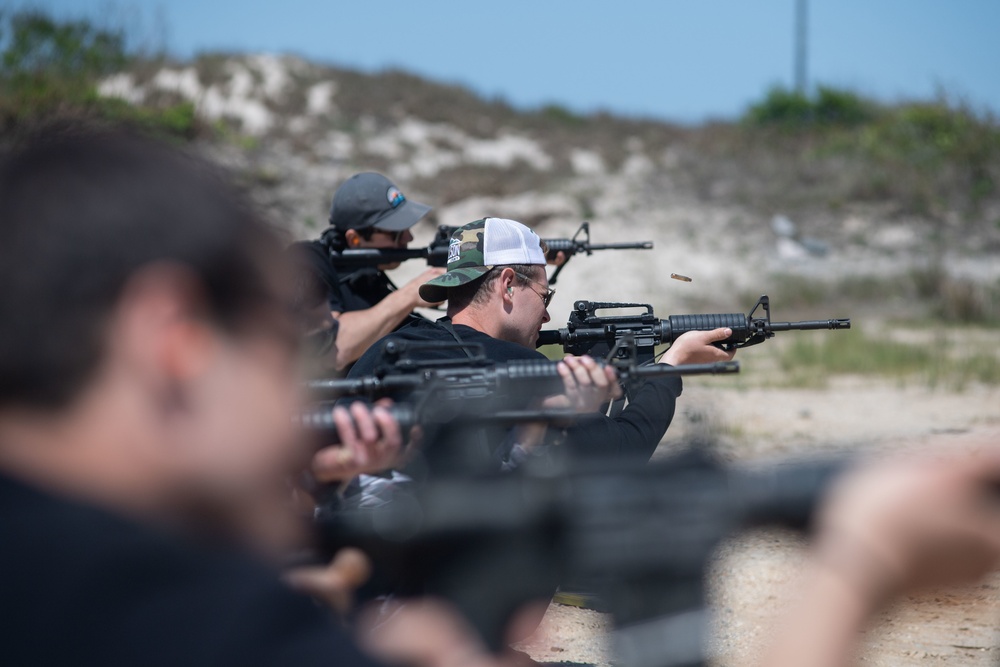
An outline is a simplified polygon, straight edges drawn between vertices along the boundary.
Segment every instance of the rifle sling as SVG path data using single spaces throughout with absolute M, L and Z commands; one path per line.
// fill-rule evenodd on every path
M 451 321 L 448 317 L 437 319 L 434 323 L 447 331 L 460 346 L 468 358 L 475 359 L 475 355 L 470 350 L 468 344 L 465 343 L 458 334 Z

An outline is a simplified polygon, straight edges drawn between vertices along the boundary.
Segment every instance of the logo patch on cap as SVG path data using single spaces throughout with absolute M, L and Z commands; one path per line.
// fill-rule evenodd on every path
M 449 245 L 449 250 L 447 263 L 450 264 L 460 259 L 461 247 L 461 240 L 456 238 L 451 238 Z
M 388 189 L 387 194 L 387 199 L 391 207 L 394 209 L 406 201 L 406 198 L 399 189 L 393 186 Z

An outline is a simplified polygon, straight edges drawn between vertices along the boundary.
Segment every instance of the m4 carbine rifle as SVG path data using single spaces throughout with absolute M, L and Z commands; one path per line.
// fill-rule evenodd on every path
M 672 342 L 688 331 L 708 331 L 720 328 L 730 328 L 733 335 L 717 344 L 724 349 L 730 350 L 756 345 L 774 336 L 776 332 L 799 330 L 839 330 L 852 328 L 849 318 L 790 322 L 775 322 L 771 321 L 769 297 L 763 294 L 749 313 L 701 314 L 674 315 L 664 319 L 656 318 L 651 304 L 577 301 L 565 328 L 540 331 L 537 342 L 538 347 L 555 344 L 562 345 L 566 353 L 578 355 L 587 354 L 599 357 L 607 355 L 624 338 L 634 338 L 639 362 L 653 359 L 655 346 Z M 642 307 L 646 311 L 637 315 L 622 315 L 600 316 L 597 311 L 621 309 Z M 759 308 L 763 315 L 755 316 Z
M 481 446 L 473 446 L 485 426 L 505 426 L 528 422 L 571 422 L 580 416 L 564 410 L 538 410 L 531 407 L 532 400 L 565 392 L 564 383 L 557 369 L 558 362 L 547 360 L 523 360 L 499 363 L 487 358 L 481 345 L 452 342 L 425 342 L 387 341 L 382 352 L 388 363 L 368 377 L 309 381 L 307 387 L 315 398 L 327 401 L 344 397 L 361 397 L 371 400 L 387 397 L 400 401 L 391 410 L 405 432 L 415 425 L 433 429 L 435 457 L 427 463 L 436 472 L 464 472 L 495 469 L 495 459 Z M 648 378 L 671 376 L 737 373 L 740 365 L 735 361 L 675 366 L 639 363 L 632 340 L 626 338 L 616 347 L 616 356 L 606 363 L 614 367 L 620 379 L 628 389 Z M 330 403 L 321 402 L 297 418 L 304 427 L 317 432 L 324 445 L 336 444 L 336 432 Z M 433 353 L 453 353 L 455 347 L 465 350 L 465 357 L 443 354 L 437 359 Z
M 420 402 L 431 400 L 435 403 L 450 400 L 473 400 L 486 397 L 502 400 L 539 398 L 561 393 L 564 389 L 563 381 L 557 370 L 558 361 L 541 359 L 497 362 L 486 357 L 482 345 L 477 343 L 389 341 L 383 345 L 383 358 L 387 360 L 373 375 L 353 378 L 309 380 L 307 387 L 312 395 L 321 399 L 335 399 L 348 396 L 360 396 L 372 400 L 384 397 L 397 397 L 416 393 Z M 637 358 L 634 339 L 624 335 L 616 344 L 614 353 L 607 361 L 601 360 L 598 364 L 612 366 L 623 383 L 627 384 L 655 377 L 735 373 L 739 371 L 738 361 L 673 366 L 640 362 Z M 457 349 L 466 353 L 466 357 L 434 358 L 419 358 L 423 353 L 453 351 Z
M 629 667 L 691 667 L 703 665 L 709 616 L 705 606 L 705 569 L 717 545 L 738 530 L 765 524 L 804 529 L 831 478 L 843 468 L 843 463 L 813 462 L 750 470 L 718 465 L 695 448 L 685 454 L 648 464 L 620 459 L 570 465 L 549 459 L 540 471 L 529 466 L 508 474 L 489 477 L 453 477 L 430 482 L 380 508 L 339 512 L 325 516 L 320 524 L 327 554 L 346 546 L 360 547 L 372 557 L 379 586 L 405 596 L 435 595 L 452 601 L 493 649 L 500 649 L 510 616 L 527 602 L 548 601 L 559 581 L 589 581 L 613 618 L 617 664 Z
M 355 269 L 396 263 L 412 259 L 425 259 L 430 266 L 443 267 L 447 266 L 447 261 L 451 236 L 457 227 L 441 225 L 430 245 L 425 247 L 398 249 L 394 248 L 380 249 L 373 248 L 351 249 L 340 251 L 330 250 L 330 260 L 337 269 Z M 556 268 L 549 280 L 550 285 L 555 284 L 558 276 L 565 264 L 576 254 L 591 255 L 594 251 L 605 250 L 636 249 L 653 249 L 653 241 L 597 244 L 591 242 L 589 222 L 583 222 L 573 237 L 543 239 L 549 249 L 549 258 L 554 259 L 557 253 L 562 252 L 565 257 L 565 262 Z

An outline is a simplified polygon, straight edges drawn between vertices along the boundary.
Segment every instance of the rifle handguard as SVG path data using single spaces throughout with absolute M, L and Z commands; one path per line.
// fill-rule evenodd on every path
M 665 319 L 654 319 L 651 306 L 647 304 L 577 301 L 566 328 L 539 332 L 536 346 L 559 344 L 569 353 L 582 354 L 594 346 L 603 343 L 610 347 L 623 336 L 632 335 L 639 339 L 645 339 L 649 346 L 670 343 L 689 331 L 709 331 L 721 328 L 731 328 L 731 336 L 715 345 L 728 350 L 759 344 L 780 331 L 805 330 L 842 330 L 851 328 L 850 318 L 790 322 L 772 322 L 770 318 L 769 297 L 763 294 L 748 315 L 740 313 L 672 315 Z M 645 307 L 648 312 L 633 316 L 596 316 L 598 310 L 628 308 Z M 763 310 L 763 317 L 753 316 L 759 308 Z

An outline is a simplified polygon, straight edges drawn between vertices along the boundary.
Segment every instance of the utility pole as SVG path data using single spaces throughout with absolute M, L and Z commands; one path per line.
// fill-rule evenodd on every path
M 804 96 L 807 91 L 807 74 L 806 70 L 807 60 L 807 46 L 808 0 L 795 0 L 795 40 L 794 63 L 794 81 L 795 91 Z

